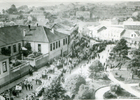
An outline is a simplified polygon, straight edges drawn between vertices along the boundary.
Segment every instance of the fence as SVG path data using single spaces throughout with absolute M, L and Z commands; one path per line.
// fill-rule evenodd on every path
M 47 64 L 48 60 L 49 61 L 49 53 L 45 54 L 39 56 L 35 58 L 27 57 L 23 59 L 29 61 L 30 65 L 33 66 L 39 67 L 44 65 Z
M 11 68 L 11 72 L 15 72 L 19 70 L 24 67 L 28 66 L 29 64 L 29 62 L 26 62 L 19 65 L 20 66 L 13 67 Z

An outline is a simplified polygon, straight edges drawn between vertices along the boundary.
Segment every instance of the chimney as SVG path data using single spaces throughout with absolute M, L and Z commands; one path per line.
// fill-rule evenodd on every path
M 54 35 L 54 28 L 52 28 L 51 31 Z

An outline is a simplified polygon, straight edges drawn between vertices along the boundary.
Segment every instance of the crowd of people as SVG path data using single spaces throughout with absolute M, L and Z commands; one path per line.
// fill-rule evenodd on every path
M 32 91 L 23 98 L 20 100 L 35 100 L 35 99 L 37 96 L 35 92 L 37 91 L 34 90 L 34 86 L 33 81 L 35 81 L 36 85 L 40 85 L 39 86 L 47 84 L 45 85 L 50 85 L 45 83 L 48 82 L 49 84 L 49 80 L 51 83 L 53 79 L 49 72 L 50 72 L 49 70 L 50 66 L 49 68 L 47 67 L 46 69 L 40 72 L 36 72 L 38 73 L 35 75 L 34 74 L 29 78 L 27 78 L 22 82 L 18 84 L 14 87 L 11 89 L 11 93 L 14 97 L 19 98 L 20 94 L 22 94 L 23 89 L 25 91 Z M 63 82 L 64 84 L 65 78 L 65 74 L 70 74 L 73 69 L 81 62 L 78 58 L 74 57 L 76 58 L 72 58 L 68 56 L 64 56 L 66 57 L 61 57 L 57 59 L 54 59 L 52 64 L 49 66 L 53 65 L 54 67 L 54 68 L 50 70 L 52 70 L 51 74 L 54 75 L 55 75 L 55 71 L 57 73 L 58 70 L 61 73 L 59 79 L 60 77 L 61 82 Z M 61 65 L 62 63 L 62 67 L 60 69 L 55 66 Z M 41 80 L 45 80 L 47 82 L 43 83 L 44 81 Z M 84 66 L 83 64 L 82 66 Z

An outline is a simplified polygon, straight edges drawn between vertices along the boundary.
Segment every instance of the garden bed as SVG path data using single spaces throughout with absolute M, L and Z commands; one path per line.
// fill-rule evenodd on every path
M 104 99 L 117 99 L 115 98 L 120 99 L 140 99 L 138 98 L 137 97 L 122 89 L 121 90 L 117 95 L 115 95 L 109 91 L 107 91 L 104 95 Z
M 135 75 L 133 79 L 132 78 L 130 73 L 132 73 L 130 71 L 126 70 L 113 70 L 112 72 L 114 76 L 117 80 L 122 81 L 125 83 L 129 84 L 130 83 L 138 83 L 140 80 L 136 75 Z M 121 76 L 121 77 L 120 78 L 120 76 Z

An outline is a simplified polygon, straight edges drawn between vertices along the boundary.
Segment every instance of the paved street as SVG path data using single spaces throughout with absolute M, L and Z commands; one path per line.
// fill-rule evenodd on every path
M 42 85 L 38 85 L 39 84 L 36 85 L 35 79 L 38 78 L 40 78 L 42 74 L 42 70 L 43 71 L 47 68 L 45 67 L 47 66 L 43 67 L 36 72 L 33 73 L 33 76 L 28 76 L 27 79 L 29 81 L 33 84 L 33 89 L 32 90 L 28 90 L 24 89 L 22 91 L 19 95 L 19 97 L 15 97 L 14 100 L 21 100 L 21 99 L 26 97 L 26 95 L 30 95 L 32 92 L 36 92 L 34 91 L 36 90 L 42 86 L 43 85 L 47 83 L 48 80 L 44 81 L 43 81 Z M 25 79 L 25 78 L 24 77 L 24 79 Z

